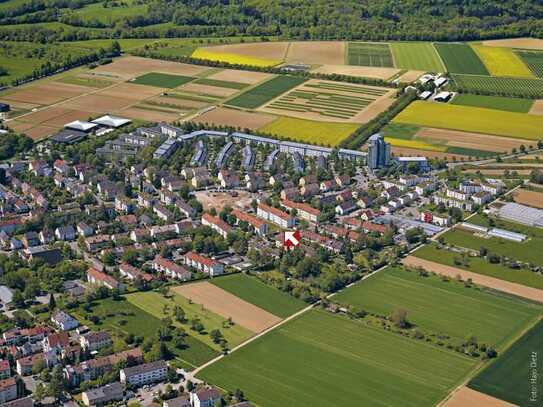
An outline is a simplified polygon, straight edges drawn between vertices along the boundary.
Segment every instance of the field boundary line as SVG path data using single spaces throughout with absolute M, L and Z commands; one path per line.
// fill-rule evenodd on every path
M 435 45 L 436 44 L 435 42 L 431 42 L 432 47 L 436 53 L 441 63 L 443 70 L 444 73 L 448 73 L 446 65 L 444 61 L 439 52 L 439 51 Z

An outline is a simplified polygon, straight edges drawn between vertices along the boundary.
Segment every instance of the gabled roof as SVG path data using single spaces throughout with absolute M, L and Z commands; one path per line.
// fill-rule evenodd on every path
M 98 126 L 97 124 L 85 121 L 77 120 L 72 122 L 71 122 L 64 125 L 65 128 L 67 128 L 81 131 L 86 132 Z
M 110 115 L 105 115 L 96 119 L 92 120 L 92 124 L 93 123 L 109 127 L 117 128 L 129 123 L 131 123 L 131 120 Z

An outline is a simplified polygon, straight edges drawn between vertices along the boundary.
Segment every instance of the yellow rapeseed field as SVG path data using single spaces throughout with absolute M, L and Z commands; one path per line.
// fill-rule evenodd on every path
M 533 74 L 530 70 L 524 63 L 519 56 L 514 53 L 512 49 L 506 48 L 491 47 L 477 44 L 473 44 L 472 47 L 481 59 L 491 75 L 493 76 L 512 77 L 519 77 L 534 78 Z
M 446 146 L 438 145 L 433 145 L 423 141 L 415 140 L 411 140 L 401 139 L 390 137 L 385 137 L 385 141 L 395 147 L 400 147 L 416 149 L 421 150 L 441 152 L 445 152 L 447 148 Z
M 253 57 L 236 54 L 215 52 L 202 48 L 198 48 L 192 53 L 191 57 L 201 59 L 224 62 L 232 64 L 247 65 L 257 66 L 261 67 L 265 67 L 274 66 L 279 64 L 283 61 Z
M 276 120 L 259 129 L 259 131 L 277 135 L 283 137 L 287 137 L 295 141 L 326 145 L 327 146 L 336 146 L 344 139 L 354 132 L 360 125 L 353 123 L 347 123 L 325 122 L 286 117 L 281 117 Z
M 497 110 L 467 106 L 444 104 L 435 102 L 415 101 L 394 118 L 392 122 L 409 124 L 426 127 L 456 130 L 532 140 L 543 140 L 543 116 Z

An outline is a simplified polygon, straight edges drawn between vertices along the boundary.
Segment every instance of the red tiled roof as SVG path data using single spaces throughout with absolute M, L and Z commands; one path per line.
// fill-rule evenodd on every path
M 261 203 L 257 206 L 264 211 L 272 214 L 284 220 L 288 220 L 292 218 L 289 214 L 278 209 L 263 203 Z
M 207 257 L 202 256 L 194 252 L 189 252 L 184 255 L 188 259 L 207 266 L 211 267 L 218 264 L 218 262 L 214 260 Z
M 246 213 L 236 209 L 233 209 L 231 213 L 234 217 L 235 216 L 238 220 L 246 222 L 251 225 L 257 228 L 259 228 L 266 223 L 262 220 L 253 215 Z

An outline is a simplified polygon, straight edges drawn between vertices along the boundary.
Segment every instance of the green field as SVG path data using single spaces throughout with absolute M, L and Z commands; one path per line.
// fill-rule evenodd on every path
M 279 118 L 257 130 L 262 132 L 297 141 L 328 146 L 336 146 L 356 130 L 360 126 L 355 123 L 324 122 L 287 117 L 279 117 Z
M 520 113 L 473 107 L 438 103 L 432 102 L 414 101 L 392 121 L 396 123 L 403 123 L 421 126 L 473 132 L 533 140 L 543 139 L 543 134 L 541 130 L 543 126 L 543 116 L 529 115 Z
M 208 310 L 202 308 L 202 306 L 197 304 L 190 304 L 186 298 L 175 294 L 169 299 L 155 292 L 141 292 L 133 294 L 127 295 L 127 300 L 132 304 L 152 315 L 158 319 L 162 319 L 168 316 L 172 317 L 174 307 L 179 304 L 185 312 L 187 320 L 200 319 L 206 330 L 206 334 L 202 335 L 190 329 L 190 323 L 183 324 L 175 321 L 174 325 L 184 328 L 187 334 L 202 342 L 218 351 L 221 349 L 219 345 L 214 343 L 207 333 L 214 329 L 219 329 L 231 348 L 243 342 L 254 334 L 239 325 L 235 325 L 225 329 L 226 323 L 226 319 Z
M 100 318 L 100 324 L 95 324 L 84 317 L 86 315 L 84 311 L 80 309 L 74 313 L 82 323 L 90 327 L 99 330 L 107 330 L 118 336 L 125 336 L 129 334 L 145 338 L 155 338 L 158 331 L 162 324 L 161 320 L 126 300 L 116 301 L 109 299 L 94 302 L 89 314 L 99 316 Z M 187 348 L 182 350 L 177 349 L 173 346 L 169 346 L 170 351 L 174 353 L 175 357 L 184 363 L 185 366 L 196 367 L 201 365 L 216 356 L 218 353 L 210 347 L 193 337 L 186 337 Z
M 543 239 L 533 237 L 521 243 L 493 237 L 482 239 L 467 231 L 457 229 L 446 232 L 442 235 L 447 243 L 466 248 L 477 250 L 482 246 L 486 247 L 490 252 L 509 257 L 509 258 L 532 263 L 539 265 L 543 264 L 543 252 L 541 249 L 543 246 Z
M 402 69 L 419 70 L 424 71 L 441 72 L 446 71 L 433 44 L 428 42 L 396 42 L 390 44 L 396 67 Z
M 443 282 L 438 276 L 422 277 L 416 272 L 410 272 L 397 268 L 389 268 L 353 286 L 344 290 L 334 297 L 334 301 L 344 304 L 349 304 L 366 311 L 388 316 L 396 309 L 405 309 L 408 314 L 408 320 L 417 327 L 436 333 L 443 333 L 449 335 L 459 343 L 469 335 L 475 335 L 479 341 L 498 348 L 504 344 L 542 313 L 543 308 L 519 300 L 469 288 L 455 281 Z
M 194 83 L 211 86 L 240 90 L 250 86 L 247 84 L 236 82 L 218 80 L 203 78 L 201 79 L 197 79 Z
M 467 75 L 453 74 L 452 77 L 458 88 L 463 91 L 472 93 L 483 92 L 492 92 L 509 96 L 532 97 L 543 97 L 543 79 L 515 78 L 506 78 L 485 76 L 473 75 Z
M 516 53 L 522 60 L 526 64 L 533 74 L 539 78 L 543 78 L 543 52 L 539 51 L 525 51 L 517 50 Z
M 359 42 L 347 42 L 347 64 L 359 66 L 382 67 L 394 67 L 394 65 L 391 52 L 388 44 L 367 43 Z
M 420 127 L 413 125 L 398 123 L 391 122 L 381 129 L 380 133 L 385 137 L 390 137 L 400 139 L 408 140 L 412 140 L 417 132 L 420 130 Z
M 522 233 L 532 237 L 543 239 L 543 228 L 534 227 L 500 219 L 495 217 L 490 217 L 477 214 L 469 218 L 469 223 L 490 227 L 496 227 L 519 233 Z
M 250 109 L 254 109 L 264 104 L 277 97 L 283 93 L 301 84 L 306 81 L 306 79 L 283 75 L 274 78 L 253 88 L 252 88 L 240 95 L 226 102 L 227 105 Z
M 475 365 L 476 361 L 456 353 L 384 331 L 366 327 L 360 323 L 321 311 L 312 310 L 258 339 L 202 371 L 198 377 L 228 390 L 242 389 L 247 397 L 257 405 L 269 407 L 302 406 L 333 406 L 356 407 L 364 406 L 381 407 L 390 406 L 417 407 L 434 406 L 468 375 Z
M 129 83 L 144 85 L 166 88 L 170 88 L 172 89 L 187 83 L 193 80 L 194 78 L 185 76 L 151 72 L 138 77 L 131 81 Z
M 281 318 L 285 318 L 304 308 L 307 304 L 262 282 L 256 278 L 248 276 L 244 274 L 236 274 L 212 279 L 211 283 L 231 293 L 238 297 L 263 309 Z
M 543 329 L 543 321 L 541 321 L 531 329 L 515 343 L 502 355 L 488 366 L 471 381 L 468 386 L 473 389 L 520 406 L 541 406 L 540 400 L 543 394 L 543 381 L 541 375 L 543 368 L 543 360 L 541 356 Z M 533 377 L 534 373 L 539 374 L 533 384 L 530 379 Z M 534 389 L 537 396 L 532 396 Z
M 502 97 L 500 96 L 490 96 L 467 94 L 457 94 L 451 103 L 455 105 L 459 105 L 485 108 L 508 111 L 522 113 L 528 113 L 533 105 L 533 100 L 527 99 Z
M 459 259 L 462 257 L 458 254 L 444 249 L 439 249 L 434 245 L 427 245 L 413 253 L 415 256 L 420 258 L 480 274 L 515 283 L 539 289 L 543 289 L 543 277 L 531 271 L 522 269 L 514 269 L 498 264 L 493 264 L 485 260 L 478 257 L 469 257 L 469 267 L 462 265 L 456 264 L 455 259 Z M 479 245 L 486 245 L 486 241 L 481 241 Z
M 133 17 L 146 14 L 148 6 L 144 4 L 138 4 L 134 1 L 126 0 L 122 2 L 123 6 L 115 7 L 104 7 L 102 3 L 89 4 L 72 12 L 72 15 L 75 16 L 84 22 L 98 22 L 107 26 L 111 26 L 118 21 L 128 17 Z
M 485 66 L 473 49 L 469 45 L 461 43 L 436 43 L 435 46 L 445 65 L 448 72 L 453 73 L 464 74 L 489 75 L 489 73 Z

